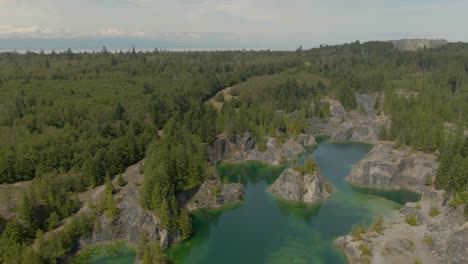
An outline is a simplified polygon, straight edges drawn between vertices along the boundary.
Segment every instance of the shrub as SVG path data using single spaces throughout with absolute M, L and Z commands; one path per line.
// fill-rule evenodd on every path
M 416 216 L 414 215 L 410 215 L 405 218 L 405 222 L 411 226 L 419 226 L 419 224 Z
M 318 168 L 316 164 L 314 159 L 312 157 L 308 157 L 302 166 L 295 166 L 294 169 L 295 170 L 303 174 L 314 174 L 317 169 Z
M 357 240 L 362 240 L 362 234 L 366 233 L 366 228 L 362 225 L 356 225 L 352 227 L 351 236 Z
M 118 186 L 123 187 L 125 184 L 125 180 L 124 182 L 123 178 L 121 174 L 119 174 L 117 180 L 117 182 Z
M 383 225 L 384 221 L 382 216 L 375 218 L 372 225 L 371 230 L 376 232 L 380 234 L 384 233 L 383 232 Z
M 224 96 L 223 92 L 218 93 L 215 97 L 214 100 L 218 102 L 224 102 Z
M 428 246 L 429 249 L 430 247 L 430 250 L 433 246 L 433 241 L 431 237 L 429 236 L 425 236 L 422 241 L 424 241 L 422 242 Z
M 240 94 L 240 93 L 239 89 L 233 88 L 231 88 L 230 92 L 231 96 L 239 96 Z
M 267 149 L 266 141 L 264 137 L 260 137 L 258 143 L 258 151 L 262 151 L 261 152 L 268 150 Z
M 428 214 L 430 215 L 428 216 L 434 217 L 439 215 L 440 213 L 440 211 L 435 207 L 431 207 L 431 208 Z
M 219 196 L 221 193 L 221 187 L 220 185 L 216 185 L 213 189 L 213 194 L 215 197 L 219 197 Z
M 363 256 L 368 257 L 370 257 L 372 254 L 371 250 L 365 245 L 363 244 L 362 243 L 359 247 L 359 248 L 361 251 L 363 255 Z

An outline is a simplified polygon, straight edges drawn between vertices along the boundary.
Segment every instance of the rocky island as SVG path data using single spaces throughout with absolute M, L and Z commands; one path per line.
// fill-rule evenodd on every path
M 273 194 L 282 198 L 293 201 L 299 201 L 309 203 L 315 203 L 322 202 L 330 196 L 333 190 L 331 183 L 327 182 L 320 173 L 312 158 L 308 158 L 302 167 L 289 168 L 282 172 L 278 179 L 272 184 L 271 190 Z

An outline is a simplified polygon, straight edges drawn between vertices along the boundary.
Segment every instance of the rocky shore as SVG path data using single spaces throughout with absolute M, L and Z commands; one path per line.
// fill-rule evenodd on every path
M 306 151 L 305 146 L 311 146 L 316 144 L 314 135 L 300 134 L 297 139 L 291 137 L 281 144 L 273 137 L 266 137 L 266 150 L 262 151 L 258 149 L 258 145 L 251 133 L 245 133 L 242 135 L 238 135 L 233 139 L 227 139 L 224 135 L 220 135 L 214 143 L 209 149 L 210 160 L 212 164 L 216 164 L 222 161 L 230 162 L 234 162 L 255 160 L 265 162 L 270 164 L 277 165 L 287 161 L 293 160 L 299 154 Z
M 184 206 L 191 211 L 204 208 L 218 208 L 230 204 L 234 204 L 243 200 L 244 194 L 243 188 L 242 184 L 236 183 L 222 183 L 218 177 L 214 179 L 208 180 L 199 187 L 179 195 L 179 200 L 182 206 Z
M 331 184 L 325 180 L 318 170 L 311 174 L 304 174 L 294 169 L 290 168 L 283 171 L 277 180 L 272 184 L 271 190 L 273 194 L 282 198 L 293 201 L 298 201 L 310 203 L 315 203 L 322 202 L 328 198 L 331 195 L 333 188 Z
M 419 151 L 415 151 L 408 147 L 397 148 L 395 142 L 378 142 L 366 156 L 355 166 L 347 177 L 348 182 L 354 185 L 364 186 L 382 189 L 405 189 L 420 193 L 427 189 L 431 188 L 438 166 L 435 155 L 424 153 Z
M 127 183 L 124 187 L 119 187 L 114 183 L 116 190 L 114 197 L 119 213 L 114 219 L 107 217 L 104 213 L 98 216 L 90 235 L 81 238 L 79 242 L 79 248 L 85 248 L 97 244 L 110 243 L 121 240 L 129 242 L 136 245 L 144 235 L 148 236 L 149 241 L 159 241 L 162 247 L 166 247 L 183 240 L 180 232 L 171 231 L 161 228 L 160 219 L 150 211 L 141 207 L 139 203 L 139 186 L 143 180 L 143 175 L 137 172 L 136 165 L 134 165 L 126 171 L 132 171 L 133 176 L 125 174 L 124 178 Z M 194 210 L 204 208 L 215 208 L 239 202 L 243 199 L 243 188 L 241 184 L 225 184 L 217 178 L 208 180 L 199 187 L 179 195 L 181 206 L 185 206 L 190 210 Z
M 418 203 L 407 203 L 400 211 L 400 216 L 399 220 L 382 223 L 379 228 L 359 233 L 355 231 L 349 235 L 336 239 L 336 245 L 344 250 L 350 263 L 468 263 L 468 225 L 464 210 L 463 205 L 454 206 L 449 203 L 451 198 L 446 192 L 434 190 L 432 185 L 437 169 L 436 156 L 414 151 L 409 148 L 396 148 L 394 143 L 388 142 L 379 142 L 368 154 L 364 159 L 360 161 L 347 178 L 350 183 L 357 185 L 383 189 L 407 189 L 421 193 L 422 197 Z
M 328 135 L 332 141 L 337 141 L 341 142 L 346 141 L 355 141 L 371 143 L 377 142 L 381 126 L 387 126 L 389 122 L 389 118 L 382 113 L 378 114 L 374 108 L 382 100 L 384 96 L 378 93 L 373 94 L 356 94 L 356 101 L 358 106 L 358 110 L 346 111 L 342 104 L 338 100 L 331 98 L 326 98 L 320 101 L 321 104 L 327 104 L 329 107 L 330 116 L 322 121 L 314 117 L 311 121 L 311 130 L 316 134 L 321 134 Z
M 118 188 L 114 198 L 118 201 L 117 206 L 119 213 L 116 218 L 112 219 L 103 214 L 98 216 L 92 231 L 91 235 L 81 238 L 79 242 L 79 247 L 84 248 L 91 245 L 97 244 L 108 243 L 121 240 L 129 241 L 130 243 L 137 244 L 143 235 L 148 235 L 149 241 L 160 241 L 161 245 L 165 247 L 181 240 L 181 234 L 178 232 L 172 232 L 162 228 L 158 217 L 151 212 L 141 207 L 139 203 L 139 183 L 142 179 L 142 175 L 135 175 L 132 180 L 127 178 L 128 182 L 124 187 Z
M 412 264 L 417 263 L 440 264 L 451 263 L 449 264 L 468 263 L 468 225 L 467 220 L 463 213 L 463 206 L 451 206 L 448 201 L 449 198 L 444 191 L 428 191 L 423 194 L 422 200 L 417 203 L 407 203 L 400 211 L 400 217 L 397 221 L 384 222 L 380 231 L 370 230 L 358 235 L 354 233 L 338 238 L 335 242 L 337 246 L 344 250 L 350 263 L 373 263 L 377 264 L 404 263 Z

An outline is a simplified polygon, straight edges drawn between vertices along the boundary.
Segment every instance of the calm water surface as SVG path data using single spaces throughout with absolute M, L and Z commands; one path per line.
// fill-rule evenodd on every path
M 321 172 L 337 189 L 333 196 L 323 204 L 311 205 L 287 201 L 273 197 L 268 189 L 284 168 L 270 166 L 257 162 L 250 162 L 235 164 L 221 164 L 218 169 L 220 176 L 234 182 L 242 182 L 245 187 L 245 200 L 240 204 L 220 209 L 206 209 L 195 212 L 193 222 L 195 232 L 192 238 L 169 249 L 167 254 L 174 263 L 201 263 L 206 264 L 233 263 L 346 263 L 345 255 L 333 246 L 333 240 L 339 236 L 349 233 L 353 225 L 360 224 L 369 225 L 375 216 L 383 216 L 388 219 L 397 217 L 400 203 L 418 198 L 410 192 L 381 192 L 370 189 L 352 188 L 344 179 L 351 169 L 371 149 L 370 145 L 358 143 L 337 143 L 323 142 L 312 152 L 301 156 L 297 162 L 301 163 L 307 156 L 312 155 L 318 163 Z M 134 251 L 130 249 L 121 255 L 96 254 L 88 263 L 134 263 Z M 374 195 L 379 195 L 389 199 L 380 198 Z
M 321 173 L 334 184 L 337 190 L 329 200 L 319 205 L 309 205 L 281 200 L 272 196 L 268 189 L 283 169 L 269 166 L 256 162 L 250 162 L 239 164 L 223 164 L 218 167 L 221 177 L 227 177 L 232 181 L 241 181 L 245 187 L 245 201 L 236 207 L 219 210 L 201 210 L 195 213 L 194 220 L 195 233 L 193 238 L 170 249 L 169 256 L 176 263 L 342 263 L 346 263 L 345 256 L 333 246 L 333 240 L 339 236 L 349 233 L 353 225 L 358 224 L 369 225 L 375 216 L 383 216 L 387 218 L 396 218 L 401 204 L 353 189 L 344 179 L 351 169 L 370 149 L 371 145 L 356 143 L 336 143 L 322 142 L 312 153 L 303 155 L 299 160 L 300 163 L 309 155 L 313 156 L 319 165 Z M 402 202 L 402 193 L 384 192 L 384 196 Z

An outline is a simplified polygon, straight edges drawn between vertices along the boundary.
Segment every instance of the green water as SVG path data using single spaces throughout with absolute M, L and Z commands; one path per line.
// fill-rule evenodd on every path
M 305 154 L 298 158 L 297 163 L 303 162 L 307 156 L 312 155 L 316 160 L 323 175 L 332 182 L 337 190 L 329 200 L 319 205 L 310 205 L 282 200 L 272 196 L 268 189 L 284 168 L 270 166 L 257 162 L 250 162 L 235 164 L 223 164 L 218 167 L 219 174 L 232 182 L 243 182 L 245 189 L 245 200 L 241 203 L 220 209 L 206 209 L 195 212 L 193 222 L 195 232 L 192 238 L 169 249 L 168 254 L 171 260 L 177 264 L 193 263 L 214 264 L 227 263 L 346 263 L 345 256 L 333 246 L 333 240 L 337 237 L 349 233 L 354 224 L 370 224 L 375 216 L 383 216 L 388 219 L 397 217 L 401 203 L 418 199 L 416 194 L 404 191 L 384 191 L 350 186 L 344 179 L 351 169 L 371 149 L 370 145 L 355 143 L 332 143 L 324 141 L 311 150 L 312 154 Z M 134 263 L 135 251 L 124 244 L 117 247 L 111 246 L 100 246 L 81 255 L 85 261 L 76 263 Z
M 191 239 L 173 247 L 168 251 L 169 257 L 176 263 L 317 263 L 346 263 L 345 256 L 333 246 L 333 241 L 336 237 L 349 233 L 354 224 L 370 224 L 375 216 L 383 216 L 387 218 L 395 218 L 401 205 L 395 202 L 374 195 L 377 194 L 403 203 L 400 193 L 386 192 L 382 193 L 353 189 L 344 179 L 351 169 L 370 149 L 370 145 L 355 143 L 340 144 L 323 142 L 310 154 L 303 155 L 298 162 L 303 161 L 307 155 L 312 155 L 316 160 L 323 175 L 335 185 L 337 192 L 322 205 L 309 205 L 281 200 L 272 196 L 268 189 L 284 168 L 271 167 L 257 162 L 250 162 L 239 164 L 223 164 L 218 167 L 220 175 L 236 182 L 241 181 L 245 187 L 245 199 L 243 203 L 229 208 L 200 210 L 195 213 L 193 222 L 195 233 Z M 403 199 L 415 199 L 414 195 L 403 196 Z
M 98 245 L 80 252 L 77 256 L 72 259 L 70 263 L 73 264 L 130 264 L 134 263 L 136 256 L 136 251 L 124 242 L 119 242 L 107 245 Z

